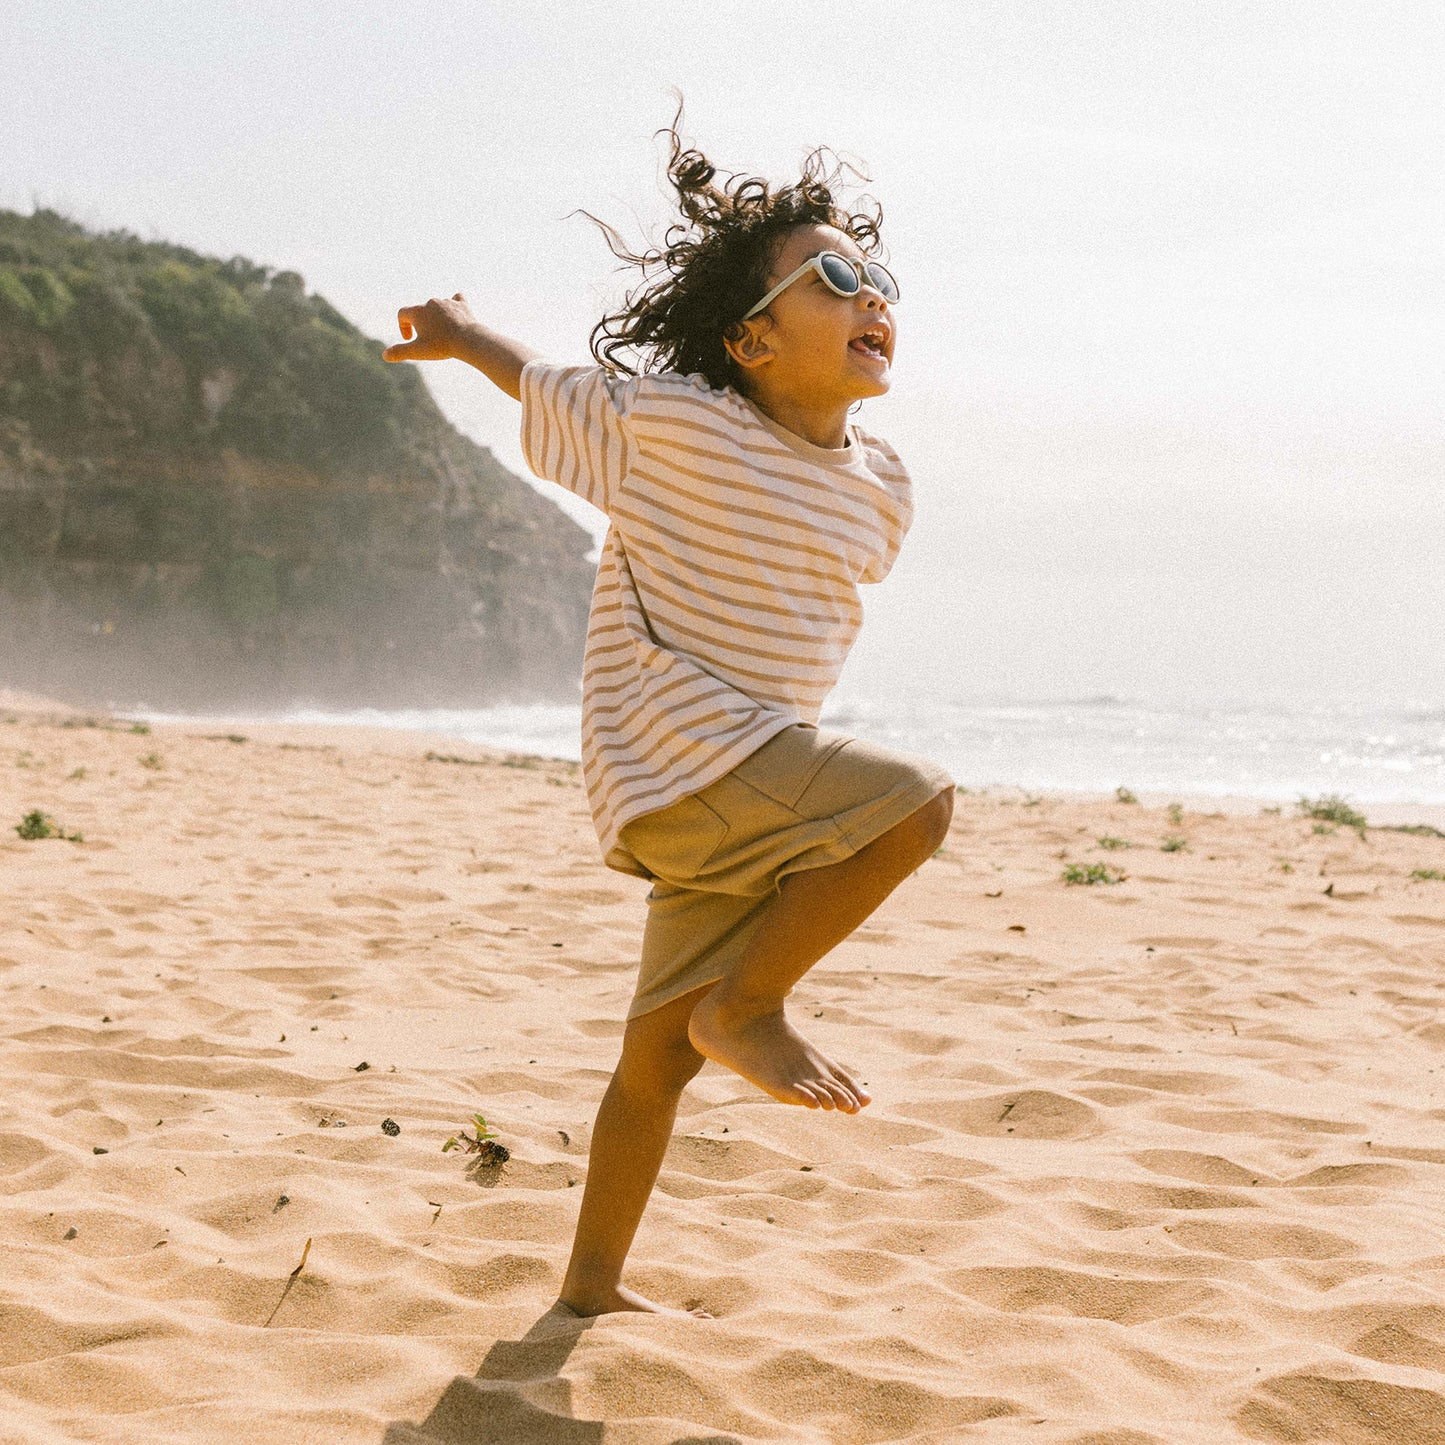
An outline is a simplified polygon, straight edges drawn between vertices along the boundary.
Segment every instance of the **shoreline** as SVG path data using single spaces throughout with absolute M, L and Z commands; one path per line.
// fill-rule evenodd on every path
M 339 746 L 344 741 L 379 751 L 409 757 L 417 747 L 452 753 L 467 748 L 487 757 L 516 756 L 578 770 L 577 759 L 522 751 L 460 738 L 456 734 L 432 729 L 353 722 L 288 721 L 257 719 L 254 714 L 172 715 L 81 708 L 34 695 L 0 688 L 0 718 L 11 715 L 41 719 L 109 718 L 123 724 L 142 719 L 153 728 L 166 730 L 247 728 L 247 736 L 275 742 L 328 741 Z M 1141 808 L 1158 810 L 1176 802 L 1188 812 L 1218 812 L 1234 818 L 1262 814 L 1277 806 L 1284 814 L 1294 813 L 1300 795 L 1263 797 L 1221 792 L 1135 790 Z M 1362 802 L 1354 804 L 1375 827 L 1421 826 L 1445 829 L 1444 802 Z M 1114 791 L 1059 788 L 1040 789 L 1009 781 L 963 784 L 963 793 L 994 798 L 1016 795 L 1020 802 L 1034 796 L 1074 802 L 1108 804 L 1116 800 Z

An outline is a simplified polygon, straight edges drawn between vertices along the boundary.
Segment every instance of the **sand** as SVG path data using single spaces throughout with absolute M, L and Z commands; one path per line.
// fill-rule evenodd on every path
M 0 1440 L 415 1445 L 433 1442 L 1066 1442 L 1070 1445 L 1214 1445 L 1234 1441 L 1420 1445 L 1445 1439 L 1445 882 L 1445 838 L 1371 828 L 1366 834 L 1248 805 L 1170 820 L 1161 803 L 1030 796 L 1006 787 L 961 794 L 947 845 L 795 990 L 794 1017 L 869 1084 L 876 1101 L 856 1118 L 783 1106 L 712 1064 L 692 1084 L 625 1279 L 668 1305 L 711 1309 L 712 1322 L 619 1314 L 584 1322 L 553 1309 L 586 1173 L 590 1122 L 616 1060 L 648 885 L 601 868 L 577 770 L 416 735 L 170 724 L 145 733 L 13 695 L 0 704 L 0 983 L 4 1001 L 0 1078 Z M 499 1169 L 441 1147 L 479 1111 L 512 1155 Z M 84 839 L 21 840 L 13 826 L 35 809 Z M 1068 886 L 1060 871 L 1096 862 L 1125 872 L 1122 883 Z

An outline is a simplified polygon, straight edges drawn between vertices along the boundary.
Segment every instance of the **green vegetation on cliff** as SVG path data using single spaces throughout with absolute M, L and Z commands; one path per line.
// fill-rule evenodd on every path
M 308 295 L 298 273 L 273 270 L 240 256 L 221 261 L 173 244 L 143 240 L 124 230 L 97 235 L 51 210 L 38 210 L 30 216 L 0 210 L 0 349 L 9 349 L 28 336 L 39 363 L 0 376 L 0 413 L 24 424 L 39 444 L 64 451 L 76 437 L 207 452 L 232 446 L 243 455 L 325 469 L 396 470 L 409 462 L 408 426 L 425 391 L 414 368 L 389 366 L 377 346 L 318 295 Z
M 588 532 L 445 420 L 415 367 L 385 364 L 381 347 L 305 286 L 300 276 L 239 258 L 223 260 L 119 230 L 99 235 L 50 210 L 26 216 L 0 210 L 0 681 L 76 701 L 192 708 L 287 705 L 466 706 L 509 699 L 575 700 L 593 578 Z

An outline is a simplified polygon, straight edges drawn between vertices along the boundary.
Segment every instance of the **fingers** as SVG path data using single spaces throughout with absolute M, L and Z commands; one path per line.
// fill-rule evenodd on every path
M 411 305 L 400 308 L 397 314 L 397 324 L 404 342 L 388 345 L 383 352 L 383 359 L 389 361 L 441 359 L 453 355 L 452 342 L 459 326 L 472 321 L 462 293 L 458 292 L 449 299 L 432 298 L 422 305 Z

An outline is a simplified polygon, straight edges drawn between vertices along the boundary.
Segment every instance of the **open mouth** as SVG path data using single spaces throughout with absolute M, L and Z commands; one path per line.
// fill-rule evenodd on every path
M 886 332 L 880 329 L 871 329 L 852 339 L 849 344 L 849 348 L 877 359 L 886 360 Z

